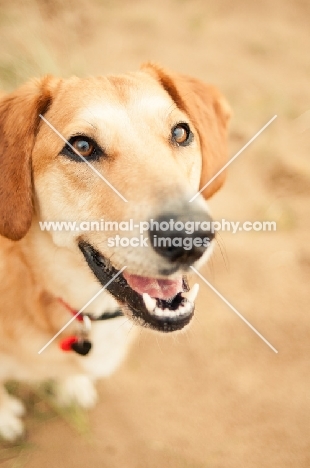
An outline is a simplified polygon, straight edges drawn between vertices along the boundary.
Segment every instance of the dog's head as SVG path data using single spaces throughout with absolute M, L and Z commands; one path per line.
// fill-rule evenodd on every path
M 226 134 L 230 111 L 225 99 L 215 88 L 191 77 L 169 73 L 154 65 L 146 64 L 139 72 L 121 76 L 63 80 L 50 77 L 32 81 L 4 98 L 0 102 L 0 234 L 14 240 L 19 240 L 25 236 L 33 223 L 41 221 L 69 221 L 78 223 L 94 221 L 111 222 L 112 232 L 99 230 L 43 233 L 52 237 L 54 244 L 71 249 L 86 262 L 102 285 L 109 282 L 107 289 L 123 305 L 126 313 L 144 325 L 164 331 L 180 329 L 189 322 L 193 314 L 193 293 L 184 294 L 186 272 L 207 258 L 213 233 L 200 227 L 202 222 L 211 220 L 205 202 L 223 183 L 223 172 L 191 202 L 188 201 L 211 180 L 226 162 Z M 139 224 L 149 225 L 147 243 L 140 238 Z M 116 240 L 117 235 L 124 237 L 120 222 L 131 229 L 125 234 L 127 241 Z M 192 229 L 185 231 L 176 229 L 189 222 Z M 126 270 L 111 282 L 112 278 L 126 265 Z M 159 237 L 167 240 L 158 243 Z

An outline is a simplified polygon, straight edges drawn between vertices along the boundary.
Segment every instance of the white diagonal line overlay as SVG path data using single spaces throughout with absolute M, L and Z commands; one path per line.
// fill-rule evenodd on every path
M 128 200 L 110 183 L 95 167 L 74 148 L 58 130 L 42 115 L 40 113 L 39 116 L 56 134 L 74 151 L 93 171 L 95 173 L 117 194 L 124 202 L 128 202 Z
M 87 306 L 93 302 L 114 280 L 123 272 L 126 267 L 125 265 L 124 267 L 107 282 L 104 287 L 103 287 L 85 304 L 68 322 L 50 339 L 48 343 L 42 347 L 38 353 L 39 354 L 41 354 L 58 336 L 75 320 L 77 316 L 78 316 L 85 310 Z
M 191 268 L 201 279 L 206 284 L 210 287 L 215 294 L 222 299 L 225 304 L 229 306 L 232 311 L 245 323 L 250 327 L 253 332 L 257 334 L 275 353 L 279 353 L 278 352 L 263 335 L 250 324 L 249 321 L 242 316 L 223 296 L 223 295 L 218 292 L 195 268 L 191 266 Z
M 246 144 L 216 173 L 189 201 L 190 202 L 194 201 L 204 189 L 208 186 L 226 169 L 243 151 L 261 134 L 277 117 L 277 115 L 273 115 L 275 116 L 269 120 Z

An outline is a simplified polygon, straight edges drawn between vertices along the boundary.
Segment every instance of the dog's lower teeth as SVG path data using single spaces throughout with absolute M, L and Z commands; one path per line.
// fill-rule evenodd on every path
M 184 307 L 184 312 L 182 313 L 186 313 L 186 314 L 190 312 L 193 308 L 193 306 L 191 302 L 187 302 Z
M 185 306 L 183 306 L 179 307 L 176 311 L 176 316 L 178 316 L 178 317 L 184 314 L 186 309 L 185 310 Z
M 157 317 L 164 318 L 172 318 L 170 319 L 182 317 L 183 315 L 187 315 L 192 312 L 193 308 L 193 306 L 191 303 L 187 303 L 185 306 L 181 306 L 177 309 L 176 310 L 162 309 L 157 307 L 150 313 L 153 315 Z
M 157 316 L 161 317 L 165 316 L 165 310 L 158 308 L 157 307 L 154 311 L 154 314 Z
M 152 315 L 161 319 L 178 319 L 187 316 L 193 312 L 194 306 L 194 302 L 198 292 L 199 286 L 198 284 L 195 284 L 190 291 L 182 294 L 181 298 L 181 302 L 177 308 L 173 309 L 171 306 L 175 298 L 169 299 L 164 301 L 154 298 L 152 298 L 149 294 L 145 293 L 142 295 L 145 306 L 150 315 Z M 166 301 L 166 308 L 163 307 Z
M 145 293 L 143 293 L 143 297 L 144 303 L 148 311 L 152 313 L 155 310 L 156 306 L 156 300 L 150 297 L 149 294 Z
M 164 309 L 156 308 L 154 312 L 155 315 L 161 317 L 172 317 L 175 315 L 168 309 Z

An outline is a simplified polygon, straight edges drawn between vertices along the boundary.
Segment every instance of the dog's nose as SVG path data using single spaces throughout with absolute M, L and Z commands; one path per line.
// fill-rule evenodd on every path
M 200 211 L 185 215 L 181 215 L 165 214 L 151 221 L 150 226 L 149 235 L 152 247 L 157 253 L 168 261 L 185 265 L 191 265 L 201 257 L 209 246 L 215 235 L 212 229 L 212 218 L 205 212 Z

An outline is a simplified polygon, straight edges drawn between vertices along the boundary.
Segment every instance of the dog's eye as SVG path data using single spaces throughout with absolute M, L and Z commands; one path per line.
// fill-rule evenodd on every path
M 77 138 L 72 144 L 73 148 L 77 150 L 79 154 L 86 158 L 90 156 L 93 152 L 94 150 L 94 146 L 92 142 L 90 140 L 83 137 L 81 138 Z
M 180 123 L 176 125 L 175 125 L 172 130 L 172 138 L 173 142 L 177 144 L 179 146 L 187 146 L 192 142 L 193 138 L 193 134 L 190 129 L 189 125 L 186 123 Z
M 93 161 L 99 159 L 99 157 L 103 155 L 103 151 L 102 150 L 95 141 L 88 137 L 80 135 L 74 136 L 70 138 L 68 142 L 62 150 L 61 154 L 69 157 L 77 162 L 83 162 L 83 157 L 89 161 Z

